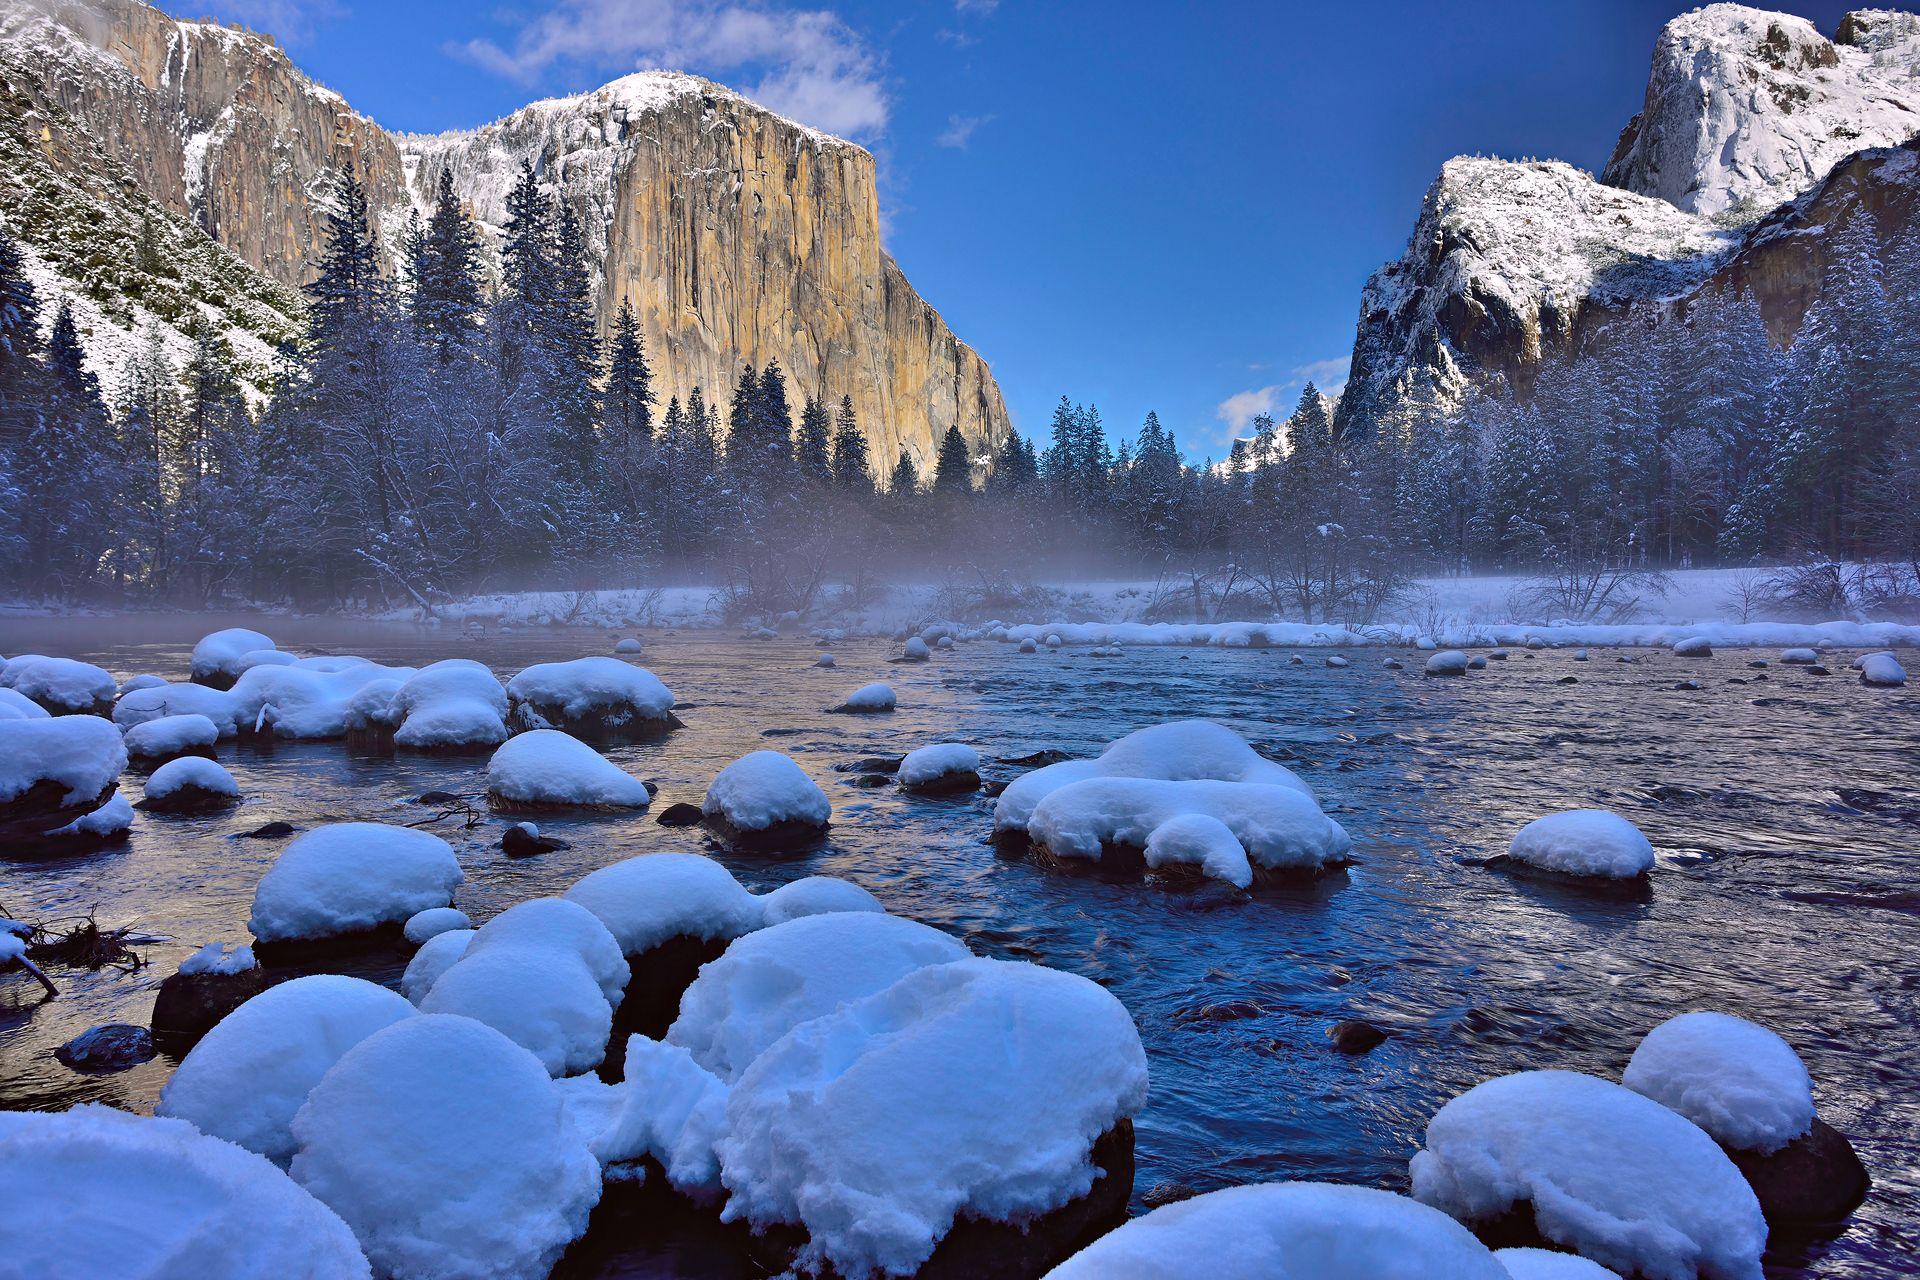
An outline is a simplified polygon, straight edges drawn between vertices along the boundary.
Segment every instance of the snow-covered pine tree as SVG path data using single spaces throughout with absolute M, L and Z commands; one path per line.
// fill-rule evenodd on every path
M 827 410 L 809 395 L 804 403 L 795 444 L 795 459 L 802 481 L 821 488 L 831 486 L 834 476 L 832 453 L 831 427 Z
M 836 417 L 832 448 L 832 470 L 835 487 L 862 497 L 869 497 L 874 493 L 875 484 L 867 442 L 858 425 L 851 396 L 843 396 Z
M 71 596 L 90 584 L 109 541 L 113 501 L 117 486 L 107 412 L 95 377 L 87 366 L 69 304 L 61 303 L 47 343 L 41 404 L 16 452 L 12 482 L 20 490 L 20 535 L 23 545 L 23 585 L 36 592 Z
M 623 300 L 615 319 L 609 347 L 609 359 L 604 399 L 605 423 L 616 438 L 625 442 L 630 456 L 643 456 L 653 437 L 651 373 L 644 354 L 643 339 L 636 315 L 630 303 Z

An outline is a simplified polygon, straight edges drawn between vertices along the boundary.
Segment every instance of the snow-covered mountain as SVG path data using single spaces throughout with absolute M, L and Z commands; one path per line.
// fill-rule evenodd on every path
M 1459 158 L 1448 162 L 1427 193 L 1405 253 L 1373 274 L 1363 293 L 1350 379 L 1339 409 L 1341 423 L 1370 422 L 1397 412 L 1452 408 L 1476 384 L 1500 383 L 1524 392 L 1544 356 L 1578 350 L 1580 333 L 1639 303 L 1681 308 L 1694 292 L 1735 283 L 1753 292 L 1777 341 L 1785 342 L 1819 288 L 1823 261 L 1817 237 L 1850 209 L 1871 200 L 1881 238 L 1920 234 L 1905 194 L 1911 184 L 1909 139 L 1920 132 L 1920 18 L 1884 10 L 1849 14 L 1832 43 L 1799 18 L 1717 3 L 1672 20 L 1658 41 L 1644 110 L 1626 130 L 1604 182 L 1566 163 Z M 1787 226 L 1810 241 L 1795 245 L 1782 236 Z
M 395 233 L 449 167 L 484 228 L 500 226 L 507 182 L 526 160 L 573 206 L 587 233 L 603 320 L 629 299 L 641 317 L 662 398 L 700 386 L 723 403 L 741 361 L 778 359 L 803 394 L 851 398 L 882 469 L 904 449 L 924 467 L 953 423 L 979 448 L 1010 430 L 999 389 L 986 365 L 914 290 L 881 246 L 874 163 L 867 150 L 789 121 L 712 82 L 673 73 L 640 73 L 589 93 L 537 103 L 482 129 L 431 137 L 393 135 L 305 76 L 270 38 L 213 23 L 178 20 L 139 0 L 0 0 L 0 80 L 29 88 L 41 116 L 57 114 L 152 205 L 280 287 L 304 281 L 320 247 L 325 205 L 343 168 L 359 174 L 381 226 Z M 47 282 L 76 297 L 90 288 L 63 268 L 52 227 L 21 223 L 22 237 L 62 280 Z M 86 337 L 105 378 L 120 338 L 92 322 Z M 38 159 L 55 182 L 79 182 L 62 155 Z M 6 122 L 24 147 L 32 138 L 26 121 Z M 298 309 L 290 289 L 273 295 Z

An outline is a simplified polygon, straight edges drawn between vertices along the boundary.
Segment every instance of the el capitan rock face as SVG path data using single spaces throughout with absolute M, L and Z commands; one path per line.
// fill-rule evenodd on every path
M 587 233 L 603 322 L 629 299 L 640 314 L 661 400 L 702 385 L 710 401 L 724 404 L 742 361 L 778 359 L 802 396 L 851 397 L 881 473 L 905 449 L 924 470 L 948 426 L 957 424 L 976 450 L 1004 439 L 1010 428 L 998 387 L 986 365 L 915 291 L 881 246 L 874 162 L 867 150 L 784 119 L 711 82 L 672 73 L 641 73 L 587 94 L 537 103 L 481 129 L 428 137 L 390 134 L 299 71 L 272 40 L 211 23 L 179 21 L 137 0 L 14 0 L 0 17 L 0 58 L 33 71 L 67 112 L 160 203 L 275 280 L 296 285 L 311 273 L 336 173 L 354 167 L 390 247 L 409 212 L 428 203 L 442 167 L 452 169 L 460 196 L 490 234 L 504 221 L 505 192 L 523 158 L 573 207 Z

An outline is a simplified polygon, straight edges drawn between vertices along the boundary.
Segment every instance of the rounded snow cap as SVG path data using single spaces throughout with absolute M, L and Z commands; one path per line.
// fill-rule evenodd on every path
M 1807 1133 L 1816 1117 L 1810 1076 L 1797 1054 L 1781 1037 L 1765 1027 L 1728 1014 L 1701 1011 L 1680 1015 L 1653 1029 L 1637 1047 L 1621 1078 L 1625 1086 L 1687 1117 L 1727 1148 L 1769 1154 Z
M 303 834 L 289 843 L 262 879 L 254 897 L 248 929 L 261 942 L 334 936 L 405 921 L 427 908 L 447 906 L 464 876 L 448 842 L 427 832 L 387 824 L 350 822 L 329 824 Z
M 1582 809 L 1546 815 L 1527 824 L 1512 839 L 1509 856 L 1527 864 L 1563 874 L 1628 879 L 1649 873 L 1654 865 L 1654 850 L 1644 834 L 1628 819 L 1606 810 Z

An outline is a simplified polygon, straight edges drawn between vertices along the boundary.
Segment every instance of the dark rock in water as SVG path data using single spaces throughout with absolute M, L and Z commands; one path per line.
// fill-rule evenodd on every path
M 1755 676 L 1751 678 L 1752 682 L 1768 681 L 1769 677 L 1768 675 L 1763 673 Z
M 655 822 L 659 825 L 670 827 L 687 827 L 697 825 L 703 821 L 704 815 L 700 806 L 685 802 L 678 802 L 669 806 L 656 816 Z
M 1578 677 L 1570 675 L 1559 677 L 1557 683 L 1564 685 L 1578 684 Z
M 277 838 L 291 835 L 295 829 L 292 824 L 283 820 L 274 820 L 246 832 L 238 833 L 240 838 Z
M 1727 1149 L 1727 1154 L 1750 1184 L 1770 1225 L 1836 1223 L 1847 1217 L 1864 1199 L 1870 1187 L 1870 1177 L 1846 1137 L 1816 1117 L 1809 1132 L 1770 1155 Z
M 1623 664 L 1637 664 L 1641 659 L 1636 656 L 1621 655 L 1616 657 L 1616 662 Z
M 703 814 L 707 829 L 718 840 L 736 851 L 751 852 L 799 852 L 817 845 L 827 834 L 829 824 L 790 819 L 776 822 L 767 827 L 740 828 L 720 813 Z
M 1673 684 L 1672 689 L 1676 691 L 1687 691 L 1698 690 L 1703 687 L 1698 681 L 1692 680 L 1683 680 Z
M 853 786 L 865 789 L 874 789 L 883 788 L 891 784 L 893 780 L 890 776 L 883 774 L 863 774 L 851 780 Z
M 1289 665 L 1299 666 L 1305 665 L 1305 661 L 1303 657 L 1296 654 L 1289 657 Z
M 1348 1019 L 1335 1024 L 1327 1033 L 1335 1050 L 1343 1054 L 1356 1056 L 1366 1054 L 1389 1038 L 1390 1033 L 1372 1023 L 1358 1019 Z
M 151 754 L 129 752 L 130 766 L 142 769 L 151 769 L 177 758 L 194 757 L 209 759 L 217 759 L 215 748 L 202 744 L 192 744 L 178 750 Z
M 981 794 L 988 798 L 996 798 L 1003 794 L 1009 785 L 1006 781 L 998 780 L 993 780 L 982 783 Z
M 1074 758 L 1067 753 L 1056 749 L 1045 749 L 1020 757 L 1001 757 L 996 759 L 998 763 L 1031 767 L 1042 767 Z
M 643 714 L 640 709 L 624 703 L 593 706 L 576 713 L 563 704 L 522 698 L 511 694 L 507 719 L 510 727 L 519 731 L 553 728 L 596 746 L 614 745 L 660 738 L 685 725 L 671 710 L 657 717 Z
M 728 938 L 700 938 L 682 934 L 668 939 L 644 951 L 626 956 L 632 975 L 615 1014 L 605 1058 L 596 1071 L 601 1080 L 614 1084 L 624 1079 L 624 1060 L 628 1038 L 636 1034 L 662 1039 L 678 1015 L 682 995 L 698 975 L 700 968 L 726 952 Z
M 71 1069 L 89 1072 L 107 1072 L 123 1070 L 151 1059 L 157 1052 L 152 1035 L 147 1028 L 130 1024 L 106 1024 L 91 1029 L 56 1049 L 55 1057 Z
M 980 789 L 981 779 L 976 771 L 969 769 L 941 774 L 912 785 L 902 784 L 902 789 L 922 796 L 949 796 L 969 794 Z
M 1806 664 L 1802 668 L 1806 674 L 1817 676 L 1830 676 L 1831 672 L 1827 667 L 1817 664 Z
M 904 760 L 904 756 L 873 756 L 842 763 L 834 766 L 835 772 L 895 774 Z
M 1751 660 L 1746 665 L 1752 669 L 1765 669 L 1771 664 L 1764 660 Z
M 784 727 L 762 730 L 760 736 L 768 738 L 775 738 L 801 735 L 813 731 L 807 728 L 793 728 Z
M 1144 1191 L 1141 1197 L 1143 1205 L 1151 1209 L 1193 1198 L 1202 1193 L 1198 1189 L 1182 1183 L 1158 1183 Z
M 270 985 L 265 971 L 255 968 L 235 973 L 176 973 L 163 981 L 156 996 L 150 1023 L 155 1037 L 168 1052 L 185 1053 L 229 1013 Z
M 1267 1007 L 1246 998 L 1210 1003 L 1181 1010 L 1175 1013 L 1173 1020 L 1176 1024 L 1190 1025 L 1244 1020 L 1263 1016 L 1268 1012 Z
M 410 955 L 416 948 L 404 938 L 404 921 L 390 921 L 374 927 L 337 934 L 257 942 L 253 944 L 254 954 L 261 964 L 269 966 L 299 965 L 314 962 L 330 962 L 347 957 L 360 958 L 387 952 L 396 963 Z
M 530 831 L 525 824 L 516 824 L 507 828 L 502 837 L 501 844 L 502 851 L 510 857 L 532 856 L 569 848 L 567 842 L 554 837 Z
M 465 803 L 466 797 L 444 790 L 433 790 L 420 794 L 415 803 L 428 806 L 455 806 Z

